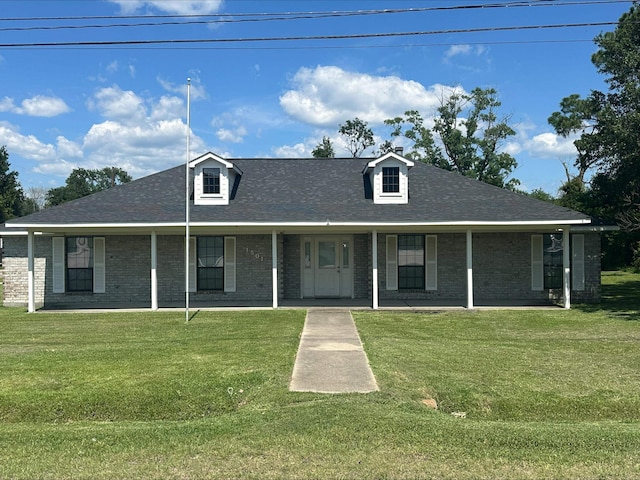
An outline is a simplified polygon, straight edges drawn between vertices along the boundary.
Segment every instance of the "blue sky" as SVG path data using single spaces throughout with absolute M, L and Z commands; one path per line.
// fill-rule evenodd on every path
M 338 156 L 348 156 L 337 133 L 338 125 L 356 116 L 368 122 L 381 142 L 389 137 L 382 121 L 416 108 L 429 120 L 445 94 L 453 88 L 469 91 L 476 87 L 497 89 L 502 105 L 500 112 L 518 133 L 503 146 L 520 164 L 513 174 L 526 190 L 541 188 L 554 195 L 565 176 L 562 161 L 572 164 L 575 153 L 571 140 L 558 138 L 546 121 L 564 96 L 607 87 L 589 59 L 595 50 L 593 39 L 599 32 L 613 30 L 615 25 L 460 32 L 450 30 L 614 22 L 631 7 L 631 2 L 550 0 L 529 2 L 531 6 L 505 6 L 515 2 L 503 0 L 315 1 L 56 0 L 0 0 L 0 45 L 55 43 L 57 47 L 0 47 L 0 145 L 7 145 L 12 166 L 24 188 L 60 186 L 74 167 L 97 168 L 114 165 L 122 167 L 136 178 L 183 163 L 186 158 L 186 82 L 191 77 L 191 156 L 211 151 L 226 157 L 306 157 L 324 136 L 332 137 Z M 426 35 L 388 36 L 375 38 L 103 46 L 59 46 L 60 42 L 81 42 L 271 38 L 393 33 L 403 32 L 443 32 Z M 306 12 L 349 12 L 390 9 L 428 9 L 432 10 L 362 15 L 330 15 L 323 18 L 289 18 L 261 15 L 262 21 L 242 21 L 257 18 L 246 14 Z M 63 28 L 59 27 L 145 23 L 152 22 L 194 22 L 182 25 Z M 118 17 L 150 14 L 154 19 L 58 19 L 62 17 Z M 498 8 L 455 8 L 433 10 L 437 7 L 468 7 L 486 4 L 502 5 Z M 205 15 L 209 17 L 157 18 L 157 15 Z M 225 20 L 214 24 L 201 21 Z

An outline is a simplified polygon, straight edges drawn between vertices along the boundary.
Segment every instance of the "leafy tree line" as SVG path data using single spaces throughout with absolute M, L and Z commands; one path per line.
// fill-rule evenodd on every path
M 0 224 L 4 223 L 9 219 L 26 215 L 47 207 L 56 205 L 107 189 L 119 184 L 130 182 L 132 178 L 125 170 L 115 167 L 108 167 L 93 170 L 80 168 L 74 169 L 66 180 L 64 186 L 53 188 L 48 190 L 36 187 L 30 188 L 26 194 L 18 180 L 18 172 L 10 170 L 9 154 L 5 146 L 1 146 L 0 151 Z
M 606 77 L 607 91 L 592 90 L 586 98 L 574 93 L 561 100 L 560 109 L 549 116 L 549 122 L 561 136 L 578 135 L 574 143 L 578 153 L 573 166 L 578 173 L 572 175 L 567 167 L 567 180 L 560 189 L 559 202 L 564 205 L 617 224 L 621 227 L 621 232 L 606 236 L 608 243 L 605 247 L 604 267 L 614 267 L 631 264 L 640 269 L 640 4 L 635 0 L 629 11 L 622 15 L 615 30 L 598 35 L 595 39 L 597 49 L 591 60 L 597 71 Z M 588 182 L 585 178 L 589 172 L 594 172 Z
M 385 124 L 391 128 L 390 137 L 379 148 L 379 153 L 383 154 L 394 149 L 394 140 L 403 139 L 403 144 L 410 143 L 406 157 L 416 161 L 420 161 L 501 187 L 513 189 L 520 183 L 510 175 L 517 166 L 515 158 L 501 149 L 508 138 L 516 133 L 508 124 L 509 118 L 497 116 L 500 105 L 497 90 L 476 88 L 468 94 L 454 89 L 443 96 L 432 127 L 427 127 L 421 113 L 416 110 L 405 111 L 404 115 L 385 120 Z M 366 122 L 356 117 L 340 125 L 338 132 L 344 139 L 348 150 L 353 157 L 359 157 L 368 149 L 375 146 L 373 131 Z M 312 152 L 313 157 L 331 157 L 335 153 L 330 138 L 323 137 L 322 141 Z
M 9 219 L 31 213 L 37 209 L 37 205 L 25 196 L 24 192 L 18 180 L 18 173 L 10 170 L 9 154 L 5 145 L 0 148 L 0 225 Z

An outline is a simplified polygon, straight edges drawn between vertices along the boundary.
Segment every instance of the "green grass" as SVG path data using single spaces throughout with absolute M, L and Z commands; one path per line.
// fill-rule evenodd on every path
M 256 478 L 640 478 L 640 275 L 618 272 L 603 274 L 603 303 L 598 306 L 577 305 L 571 310 L 514 310 L 432 313 L 357 312 L 353 314 L 380 387 L 375 394 L 327 395 L 288 392 L 287 388 L 304 319 L 302 311 L 199 312 L 187 326 L 181 313 L 28 314 L 18 309 L 0 309 L 0 479 L 150 478 L 155 479 Z M 421 404 L 424 398 L 435 398 L 440 408 L 435 411 Z M 464 411 L 465 419 L 450 415 Z

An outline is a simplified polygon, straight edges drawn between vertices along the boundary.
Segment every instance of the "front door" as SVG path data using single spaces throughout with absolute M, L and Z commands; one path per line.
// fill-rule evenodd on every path
M 340 265 L 338 240 L 334 238 L 316 239 L 315 291 L 315 297 L 340 297 Z
M 353 289 L 352 260 L 351 248 L 352 244 L 352 237 L 317 236 L 319 237 L 304 239 L 305 263 L 303 275 L 303 291 L 305 297 L 351 297 Z

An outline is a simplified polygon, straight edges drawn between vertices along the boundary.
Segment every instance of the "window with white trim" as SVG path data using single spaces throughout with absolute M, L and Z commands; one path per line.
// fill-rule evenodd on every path
M 220 194 L 220 172 L 221 174 L 220 168 L 203 168 L 203 194 Z
M 543 255 L 544 289 L 557 289 L 562 288 L 563 282 L 563 233 L 555 233 L 551 234 L 543 235 Z
M 197 288 L 200 291 L 213 290 L 224 290 L 224 237 L 220 236 L 202 236 L 197 238 Z
M 398 289 L 425 289 L 425 239 L 424 235 L 398 235 Z
M 87 237 L 66 237 L 65 242 L 66 268 L 66 290 L 70 292 L 89 292 L 93 291 L 93 269 L 94 263 L 93 242 L 93 238 Z
M 190 237 L 189 246 L 189 292 L 206 291 L 213 291 L 236 292 L 236 237 L 214 236 Z
M 383 193 L 396 193 L 400 192 L 400 167 L 382 167 L 382 183 Z
M 105 238 L 81 236 L 65 237 L 52 237 L 52 293 L 81 292 L 105 293 L 106 289 L 105 248 Z
M 399 235 L 387 235 L 386 240 L 386 290 L 437 290 L 437 235 L 401 234 Z
M 564 248 L 563 243 L 563 233 L 559 232 L 548 234 L 534 234 L 531 238 L 531 268 L 532 290 L 539 291 L 550 289 L 559 289 L 563 287 L 564 266 L 563 261 Z M 571 275 L 571 289 L 578 291 L 585 289 L 584 267 L 584 235 L 572 234 L 570 263 Z

